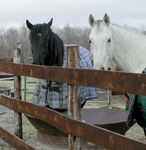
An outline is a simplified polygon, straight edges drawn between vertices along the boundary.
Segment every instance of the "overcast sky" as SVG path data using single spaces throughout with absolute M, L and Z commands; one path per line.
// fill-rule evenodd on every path
M 89 26 L 88 20 L 89 14 L 93 14 L 94 18 L 98 20 L 98 19 L 102 19 L 105 13 L 107 13 L 110 17 L 111 22 L 116 24 L 123 25 L 125 24 L 130 26 L 139 28 L 143 25 L 146 29 L 146 0 L 91 0 L 0 0 L 0 26 L 7 25 L 14 25 L 16 24 L 21 25 L 26 22 L 25 21 L 27 18 L 32 24 L 47 22 L 53 17 L 54 19 L 53 24 L 56 25 L 66 25 L 67 23 L 71 25 L 84 25 Z

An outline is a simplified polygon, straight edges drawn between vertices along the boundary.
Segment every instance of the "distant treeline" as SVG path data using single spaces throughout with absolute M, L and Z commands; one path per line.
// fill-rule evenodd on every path
M 16 27 L 12 27 L 8 28 L 4 27 L 0 27 L 0 58 L 12 58 L 13 56 L 13 50 L 16 46 L 19 41 L 21 43 L 22 57 L 22 62 L 24 62 L 26 58 L 32 57 L 30 45 L 29 36 L 29 31 L 25 25 L 22 25 L 22 26 L 18 28 Z M 69 44 L 78 44 L 88 49 L 89 49 L 89 45 L 88 38 L 89 40 L 90 27 L 76 26 L 71 26 L 68 24 L 63 27 L 53 26 L 52 29 L 55 33 L 59 35 L 59 36 L 63 41 L 64 43 Z M 141 32 L 145 34 L 146 34 L 146 32 L 144 29 L 144 27 L 141 27 L 143 28 L 139 31 Z M 136 28 L 135 30 L 137 30 Z

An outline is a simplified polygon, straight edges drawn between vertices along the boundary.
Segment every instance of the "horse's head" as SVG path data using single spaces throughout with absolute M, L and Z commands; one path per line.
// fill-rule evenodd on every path
M 35 25 L 31 24 L 27 19 L 26 22 L 27 26 L 30 30 L 31 31 L 30 34 L 31 49 L 32 51 L 34 61 L 33 64 L 42 65 L 50 66 L 53 65 L 57 64 L 57 65 L 62 65 L 62 62 L 59 64 L 58 61 L 59 58 L 58 53 L 56 54 L 57 47 L 53 46 L 55 45 L 53 37 L 55 37 L 55 35 L 52 31 L 50 27 L 51 27 L 53 19 L 51 19 L 51 21 L 47 24 L 37 24 Z M 64 54 L 64 50 L 62 53 L 63 53 L 62 55 Z
M 105 14 L 102 20 L 95 21 L 94 17 L 91 14 L 89 17 L 89 21 L 91 28 L 91 32 L 89 36 L 89 40 L 92 56 L 93 54 L 93 60 L 94 64 L 93 68 L 98 70 L 103 69 L 108 70 L 110 66 L 109 65 L 109 64 L 113 57 L 113 43 L 112 34 L 110 26 L 110 20 L 108 15 L 106 14 Z

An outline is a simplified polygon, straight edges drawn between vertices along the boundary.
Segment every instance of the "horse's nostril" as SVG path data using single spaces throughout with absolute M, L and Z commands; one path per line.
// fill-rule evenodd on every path
M 91 44 L 91 40 L 89 40 L 90 45 Z
M 110 71 L 112 69 L 109 67 L 106 69 Z

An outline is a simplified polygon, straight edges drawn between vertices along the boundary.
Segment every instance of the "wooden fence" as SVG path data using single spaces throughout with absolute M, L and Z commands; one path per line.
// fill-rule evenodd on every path
M 142 74 L 136 74 L 120 72 L 104 71 L 95 70 L 89 69 L 65 68 L 59 67 L 52 67 L 32 65 L 27 65 L 14 63 L 10 62 L 2 61 L 0 63 L 0 71 L 3 72 L 21 76 L 27 76 L 36 78 L 56 81 L 60 82 L 64 82 L 73 85 L 80 86 L 80 85 L 112 90 L 114 91 L 123 92 L 133 93 L 142 95 L 146 95 L 145 88 L 146 90 L 146 75 Z M 71 118 L 63 115 L 55 111 L 30 103 L 22 101 L 16 98 L 12 98 L 2 95 L 0 97 L 0 104 L 9 108 L 17 112 L 27 114 L 46 122 L 60 129 L 69 133 L 70 135 L 81 138 L 87 141 L 92 142 L 98 145 L 107 149 L 114 150 L 146 150 L 146 144 L 126 137 L 99 127 L 88 124 Z M 30 146 L 23 141 L 8 132 L 2 128 L 0 128 L 0 133 L 1 131 L 0 137 L 10 144 L 18 149 L 25 149 L 29 150 L 29 149 L 33 150 L 34 148 Z

